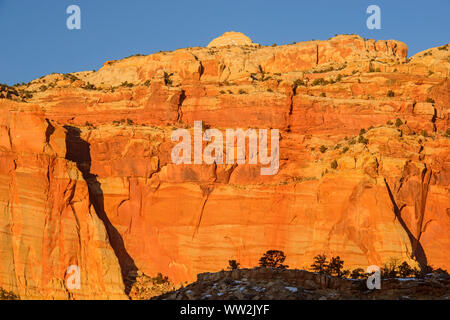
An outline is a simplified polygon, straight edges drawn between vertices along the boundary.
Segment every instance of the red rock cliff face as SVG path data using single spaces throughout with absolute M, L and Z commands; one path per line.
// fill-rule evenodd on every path
M 392 258 L 449 269 L 450 262 L 445 250 L 450 246 L 450 139 L 444 134 L 449 125 L 449 46 L 430 49 L 407 60 L 407 46 L 401 42 L 364 40 L 357 36 L 339 36 L 327 41 L 315 41 L 279 47 L 262 47 L 253 44 L 227 45 L 227 39 L 221 39 L 219 47 L 183 49 L 109 62 L 98 72 L 84 72 L 71 75 L 50 75 L 19 88 L 34 93 L 23 102 L 1 99 L 0 174 L 1 238 L 0 285 L 27 298 L 122 298 L 137 269 L 151 275 L 161 272 L 175 282 L 193 281 L 198 273 L 216 271 L 226 267 L 229 259 L 236 259 L 245 267 L 253 267 L 266 249 L 284 250 L 290 267 L 307 268 L 316 254 L 340 255 L 348 268 L 380 265 Z M 197 120 L 212 128 L 272 128 L 280 130 L 280 170 L 275 176 L 261 176 L 258 165 L 174 165 L 170 157 L 172 148 L 171 133 L 176 128 L 192 129 L 193 122 Z M 65 288 L 64 271 L 71 264 L 79 264 L 83 276 L 81 289 L 71 293 Z
M 71 297 L 79 299 L 116 298 L 124 297 L 118 261 L 109 243 L 105 227 L 89 201 L 88 187 L 76 164 L 65 159 L 66 149 L 66 130 L 49 122 L 38 108 L 34 106 L 12 104 L 11 102 L 1 101 L 0 127 L 2 131 L 0 165 L 0 203 L 1 211 L 0 227 L 1 257 L 0 270 L 1 286 L 17 293 L 24 298 L 66 299 Z M 64 280 L 69 265 L 77 265 L 83 270 L 81 279 L 86 288 L 79 292 L 69 293 Z

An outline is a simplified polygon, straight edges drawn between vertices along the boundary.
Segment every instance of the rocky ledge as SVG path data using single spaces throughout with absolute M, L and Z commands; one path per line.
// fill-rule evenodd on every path
M 381 289 L 369 290 L 366 284 L 366 279 L 345 279 L 322 274 L 309 272 L 304 270 L 284 270 L 268 268 L 255 268 L 253 269 L 243 269 L 199 274 L 197 281 L 176 291 L 170 292 L 154 298 L 156 300 L 347 300 L 351 299 L 364 300 L 387 300 L 432 299 L 450 299 L 450 275 L 431 273 L 420 279 L 416 278 L 397 278 L 381 280 Z

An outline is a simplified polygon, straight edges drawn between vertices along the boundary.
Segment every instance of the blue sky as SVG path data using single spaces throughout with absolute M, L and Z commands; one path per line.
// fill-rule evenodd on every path
M 227 31 L 241 31 L 261 45 L 282 44 L 317 39 L 327 39 L 335 34 L 354 33 L 368 38 L 401 40 L 409 45 L 411 55 L 428 48 L 449 43 L 450 0 L 412 0 L 408 1 L 394 0 L 305 0 L 256 1 L 252 0 L 164 0 L 129 0 L 125 1 L 111 0 L 0 0 L 0 83 L 11 84 L 28 81 L 53 72 L 63 73 L 99 69 L 106 60 L 118 59 L 137 53 L 148 54 L 162 50 L 171 50 L 191 46 L 206 46 L 211 40 Z M 66 7 L 75 3 L 81 7 L 82 30 L 68 30 L 66 26 Z M 382 30 L 369 30 L 366 26 L 366 8 L 372 4 L 380 6 Z

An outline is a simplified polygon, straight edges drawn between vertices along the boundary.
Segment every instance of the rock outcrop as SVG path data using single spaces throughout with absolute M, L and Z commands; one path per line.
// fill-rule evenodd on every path
M 402 300 L 427 299 L 446 300 L 450 299 L 450 276 L 443 274 L 429 274 L 424 279 L 408 278 L 402 278 L 382 279 L 380 283 L 381 288 L 376 290 L 368 290 L 365 279 L 343 279 L 323 274 L 313 273 L 303 270 L 281 270 L 266 268 L 257 268 L 200 274 L 197 281 L 176 291 L 170 292 L 151 299 L 156 300 Z
M 233 258 L 244 267 L 254 267 L 264 252 L 270 249 L 284 250 L 290 267 L 305 268 L 316 254 L 340 255 L 350 268 L 381 265 L 392 257 L 418 264 L 450 269 L 450 260 L 445 250 L 450 246 L 450 176 L 449 101 L 449 46 L 433 48 L 407 59 L 407 46 L 401 42 L 365 40 L 358 36 L 338 36 L 326 41 L 312 41 L 276 47 L 251 46 L 246 40 L 222 47 L 229 37 L 225 35 L 207 48 L 189 48 L 107 62 L 99 71 L 49 75 L 16 88 L 17 95 L 0 101 L 0 287 L 26 298 L 120 298 L 129 293 L 138 271 L 151 276 L 161 273 L 175 283 L 193 281 L 198 273 L 221 270 Z M 175 128 L 191 129 L 195 120 L 203 121 L 205 128 L 274 128 L 280 130 L 280 169 L 276 176 L 260 176 L 258 165 L 174 165 L 170 157 L 174 144 L 169 137 Z M 81 268 L 82 286 L 78 292 L 68 292 L 64 282 L 66 267 L 76 264 Z
M 211 41 L 207 48 L 214 47 L 235 46 L 258 46 L 258 44 L 254 44 L 252 40 L 248 37 L 242 33 L 238 32 L 230 31 L 232 32 L 227 32 L 225 33 L 221 36 Z

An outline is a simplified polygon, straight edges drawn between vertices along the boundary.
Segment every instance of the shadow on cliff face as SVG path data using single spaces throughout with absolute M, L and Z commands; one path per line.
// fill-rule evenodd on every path
M 415 259 L 419 264 L 422 269 L 427 268 L 428 264 L 427 258 L 424 250 L 419 240 L 420 235 L 417 239 L 410 230 L 404 221 L 401 215 L 401 210 L 404 208 L 399 208 L 395 200 L 394 196 L 388 183 L 386 179 L 384 179 L 385 184 L 391 201 L 393 205 L 395 215 L 402 227 L 408 235 L 411 244 L 412 250 L 411 257 Z
M 100 182 L 97 180 L 97 176 L 90 172 L 91 163 L 90 148 L 90 144 L 80 137 L 81 129 L 69 126 L 63 126 L 67 130 L 66 139 L 66 159 L 76 163 L 78 168 L 82 173 L 85 180 L 88 186 L 90 203 L 92 204 L 98 216 L 104 223 L 109 239 L 111 245 L 118 259 L 120 266 L 125 286 L 125 291 L 127 295 L 136 279 L 137 268 L 133 260 L 126 250 L 122 236 L 109 220 L 104 208 L 104 197 Z

